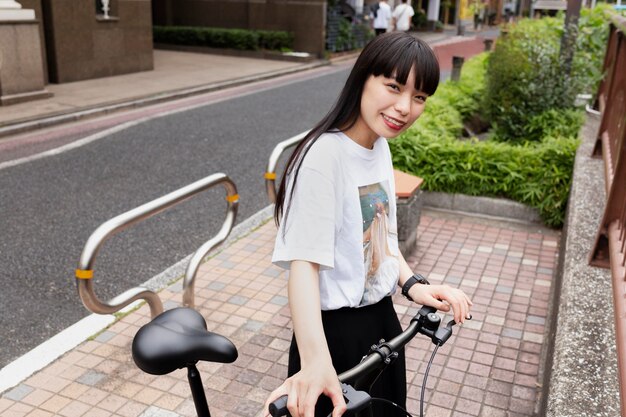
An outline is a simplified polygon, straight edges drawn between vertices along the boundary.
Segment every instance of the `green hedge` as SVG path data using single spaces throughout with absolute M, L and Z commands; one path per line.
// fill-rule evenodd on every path
M 575 153 L 579 142 L 577 136 L 583 120 L 582 112 L 576 111 L 561 112 L 555 109 L 550 116 L 545 116 L 552 124 L 551 134 L 538 142 L 521 145 L 494 141 L 460 140 L 463 120 L 480 108 L 480 95 L 484 90 L 484 81 L 487 55 L 483 54 L 466 62 L 459 82 L 447 82 L 442 84 L 436 94 L 428 100 L 425 112 L 414 126 L 398 138 L 390 141 L 394 165 L 398 169 L 424 178 L 424 188 L 428 190 L 477 196 L 506 197 L 537 208 L 546 224 L 555 227 L 562 227 L 571 181 Z
M 262 49 L 275 50 L 289 50 L 293 48 L 294 39 L 293 34 L 282 31 L 258 31 L 239 29 L 231 29 L 196 27 L 189 27 L 167 26 L 168 27 L 154 26 L 153 31 L 154 43 L 210 47 L 215 48 L 227 48 L 241 50 L 258 50 Z
M 563 224 L 580 129 L 584 118 L 581 111 L 573 108 L 573 99 L 578 92 L 595 92 L 602 73 L 601 69 L 608 30 L 606 5 L 595 8 L 582 10 L 571 75 L 565 77 L 560 55 L 560 41 L 563 30 L 563 16 L 535 20 L 525 19 L 508 28 L 508 33 L 499 39 L 494 53 L 477 56 L 466 63 L 459 81 L 443 83 L 435 95 L 429 99 L 424 113 L 418 122 L 400 137 L 390 142 L 395 168 L 423 177 L 425 190 L 472 195 L 510 198 L 538 209 L 545 223 L 557 228 Z M 492 129 L 487 140 L 460 140 L 464 121 L 477 119 L 490 121 Z
M 602 66 L 608 31 L 608 18 L 605 12 L 607 5 L 602 5 L 592 9 L 584 8 L 581 12 L 570 74 L 561 54 L 561 40 L 563 33 L 564 19 L 562 15 L 553 18 L 531 19 L 524 19 L 515 24 L 506 27 L 507 35 L 499 37 L 496 49 L 489 59 L 487 70 L 487 83 L 484 112 L 491 121 L 497 138 L 506 141 L 512 140 L 517 141 L 540 140 L 543 135 L 536 129 L 541 125 L 536 122 L 529 124 L 528 119 L 536 118 L 540 121 L 553 116 L 543 113 L 556 109 L 573 109 L 575 96 L 580 93 L 594 93 L 602 76 Z M 535 130 L 529 132 L 529 127 Z
M 571 182 L 571 178 L 575 154 L 579 141 L 574 137 L 549 138 L 540 143 L 524 146 L 517 146 L 504 143 L 492 142 L 461 141 L 454 139 L 427 139 L 416 137 L 408 133 L 392 142 L 394 164 L 398 169 L 418 175 L 425 179 L 424 188 L 428 190 L 477 196 L 486 196 L 510 198 L 538 209 L 542 218 L 547 225 L 554 227 L 562 227 Z
M 461 76 L 459 82 L 450 81 L 442 85 L 435 94 L 438 100 L 443 99 L 457 110 L 465 121 L 471 116 L 482 111 L 482 102 L 486 87 L 486 82 L 485 78 L 489 54 L 483 53 L 464 63 Z

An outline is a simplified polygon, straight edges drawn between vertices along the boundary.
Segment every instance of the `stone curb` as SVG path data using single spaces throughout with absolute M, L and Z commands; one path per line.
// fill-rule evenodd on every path
M 591 157 L 600 120 L 589 116 L 580 133 L 581 144 L 577 152 L 566 218 L 561 240 L 557 278 L 551 294 L 551 310 L 547 316 L 552 318 L 546 337 L 548 350 L 544 354 L 545 369 L 541 409 L 539 415 L 554 417 L 579 415 L 610 416 L 620 416 L 620 400 L 615 340 L 611 270 L 589 266 L 588 261 L 606 202 L 603 161 Z
M 470 213 L 504 218 L 533 223 L 542 223 L 538 210 L 520 203 L 511 200 L 499 198 L 479 197 L 460 194 L 450 194 L 438 192 L 427 191 L 422 194 L 425 207 Z

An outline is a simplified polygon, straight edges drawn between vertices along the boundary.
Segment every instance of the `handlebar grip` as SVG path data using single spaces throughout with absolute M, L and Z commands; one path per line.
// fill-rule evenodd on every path
M 277 417 L 286 416 L 291 417 L 287 409 L 288 396 L 286 395 L 280 397 L 271 403 L 268 408 L 270 413 L 273 417 Z

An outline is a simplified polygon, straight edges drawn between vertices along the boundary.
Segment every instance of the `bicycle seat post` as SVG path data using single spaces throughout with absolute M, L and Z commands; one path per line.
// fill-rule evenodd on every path
M 209 409 L 201 379 L 200 374 L 197 368 L 194 364 L 189 364 L 191 365 L 187 365 L 188 373 L 188 379 L 191 390 L 194 403 L 198 417 L 210 417 Z

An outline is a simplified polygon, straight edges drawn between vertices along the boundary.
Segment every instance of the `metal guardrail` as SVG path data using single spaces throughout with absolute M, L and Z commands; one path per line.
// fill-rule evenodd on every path
M 599 88 L 597 103 L 601 116 L 601 121 L 594 154 L 601 154 L 604 160 L 607 197 L 606 206 L 591 255 L 590 265 L 611 268 L 613 291 L 621 404 L 621 415 L 626 417 L 626 19 L 613 14 L 604 65 L 605 77 Z
M 224 174 L 216 173 L 117 216 L 100 225 L 89 237 L 83 249 L 76 274 L 76 280 L 79 296 L 87 309 L 98 314 L 111 314 L 120 310 L 134 301 L 142 299 L 146 301 L 150 307 L 152 318 L 159 314 L 163 311 L 162 302 L 156 293 L 143 287 L 137 287 L 130 289 L 106 302 L 99 300 L 95 293 L 93 285 L 94 265 L 96 256 L 103 243 L 113 235 L 176 205 L 214 186 L 221 184 L 225 186 L 227 193 L 226 199 L 228 203 L 226 218 L 219 232 L 212 238 L 201 246 L 193 255 L 188 265 L 183 283 L 183 306 L 194 307 L 194 286 L 196 273 L 202 260 L 210 250 L 225 240 L 231 231 L 235 221 L 239 198 L 235 184 Z
M 278 162 L 283 152 L 287 149 L 300 143 L 309 132 L 309 130 L 279 143 L 276 146 L 271 152 L 264 177 L 266 182 L 266 190 L 271 203 L 276 203 L 276 191 L 275 186 L 276 174 L 275 170 Z

